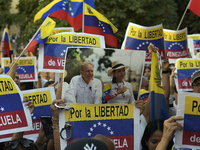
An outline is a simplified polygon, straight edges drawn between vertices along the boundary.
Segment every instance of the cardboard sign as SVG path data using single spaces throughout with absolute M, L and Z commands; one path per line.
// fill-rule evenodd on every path
M 1 136 L 6 134 L 24 131 L 31 130 L 32 128 L 31 118 L 30 113 L 28 108 L 26 108 L 22 102 L 23 100 L 22 94 L 18 87 L 10 77 L 6 75 L 0 75 L 0 121 L 0 134 Z
M 50 108 L 52 101 L 56 99 L 55 96 L 55 92 L 53 87 L 48 87 L 44 88 L 40 88 L 38 89 L 28 90 L 22 91 L 23 95 L 23 97 L 27 97 L 30 101 L 31 100 L 35 107 L 33 112 L 30 117 L 31 125 L 32 123 L 32 128 L 28 131 L 24 132 L 24 138 L 31 138 L 38 137 L 38 134 L 40 130 L 41 124 L 40 117 L 43 116 L 52 116 L 52 112 Z M 12 136 L 12 134 L 5 134 L 7 135 L 0 136 L 0 141 L 2 142 L 11 140 Z M 31 119 L 32 117 L 32 121 Z
M 134 150 L 132 149 L 138 150 L 140 143 L 140 138 L 138 138 L 140 133 L 139 126 L 139 109 L 135 108 L 133 104 L 125 105 L 119 105 L 115 104 L 109 105 L 97 105 L 69 104 L 72 108 L 71 112 L 71 116 L 69 119 L 69 111 L 65 110 L 60 113 L 59 126 L 60 130 L 63 128 L 65 123 L 70 123 L 72 126 L 72 131 L 73 135 L 70 141 L 85 137 L 92 137 L 98 134 L 102 134 L 110 138 L 114 143 L 117 150 Z M 61 138 L 61 149 L 63 149 L 67 146 L 67 142 Z M 62 135 L 66 137 L 66 133 L 63 132 Z
M 199 149 L 200 145 L 200 125 L 199 127 L 200 121 L 200 112 L 199 108 L 200 102 L 199 93 L 193 93 L 183 92 L 179 92 L 178 95 L 178 103 L 177 116 L 182 116 L 184 117 L 184 121 L 179 121 L 179 123 L 183 126 L 183 130 L 181 131 L 177 130 L 176 132 L 175 141 L 175 147 L 178 148 L 194 148 Z
M 99 47 L 105 48 L 105 44 L 104 37 L 102 36 L 89 34 L 81 33 L 70 33 L 64 32 L 66 33 L 62 33 L 56 34 L 48 38 L 48 40 L 45 45 L 40 45 L 39 55 L 39 59 L 38 70 L 41 71 L 57 72 L 62 73 L 64 69 L 65 61 L 65 57 L 67 50 L 68 47 L 91 47 L 89 48 L 95 47 Z
M 122 45 L 121 49 L 137 50 L 141 50 L 146 51 L 146 58 L 145 62 L 147 63 L 151 63 L 151 58 L 148 51 L 148 47 L 150 43 L 159 48 L 159 53 L 162 61 L 163 60 L 164 60 L 166 56 L 165 55 L 164 38 L 163 33 L 163 29 L 162 24 L 154 26 L 148 27 L 141 26 L 133 23 L 129 23 L 128 27 L 126 31 L 125 38 Z
M 18 63 L 17 73 L 18 73 L 20 80 L 20 82 L 27 82 L 38 81 L 38 76 L 36 67 L 37 61 L 36 62 L 36 57 L 20 57 L 20 58 L 17 63 Z M 7 58 L 1 58 L 2 66 L 3 69 L 4 67 L 4 72 L 5 74 L 10 70 L 9 65 L 9 60 L 11 59 Z M 17 57 L 16 57 L 13 59 L 17 60 Z
M 191 84 L 191 78 L 194 72 L 200 69 L 200 59 L 190 58 L 181 58 L 183 59 L 178 59 L 176 62 L 176 66 L 175 66 L 177 70 L 176 71 L 178 74 L 178 78 L 174 78 L 176 83 L 177 90 L 188 91 L 192 91 Z
M 164 29 L 164 33 L 165 47 L 169 61 L 172 63 L 175 63 L 176 61 L 176 59 L 181 58 L 186 58 L 188 57 L 187 46 L 188 48 L 187 43 L 187 28 L 185 28 L 185 29 L 177 31 L 172 30 L 168 30 Z

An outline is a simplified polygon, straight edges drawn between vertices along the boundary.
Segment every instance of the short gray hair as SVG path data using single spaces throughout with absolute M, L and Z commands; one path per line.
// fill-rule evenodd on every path
M 83 62 L 81 65 L 80 70 L 85 71 L 83 70 L 84 66 L 89 65 L 91 65 L 93 68 L 93 64 L 89 62 L 85 61 L 87 62 Z

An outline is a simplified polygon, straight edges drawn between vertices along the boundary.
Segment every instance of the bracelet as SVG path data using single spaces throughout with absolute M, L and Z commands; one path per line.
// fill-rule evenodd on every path
M 170 73 L 169 72 L 167 69 L 166 71 L 162 71 L 162 74 Z
M 52 119 L 52 121 L 57 122 L 59 122 L 59 120 L 57 120 L 53 119 L 53 116 Z
M 52 129 L 59 129 L 59 126 L 52 126 Z

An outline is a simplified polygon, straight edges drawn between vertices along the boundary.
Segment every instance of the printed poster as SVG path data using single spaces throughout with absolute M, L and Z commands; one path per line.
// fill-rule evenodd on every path
M 164 33 L 165 47 L 169 61 L 171 62 L 169 63 L 175 63 L 176 61 L 176 59 L 181 58 L 187 58 L 188 56 L 187 47 L 188 49 L 187 42 L 187 28 L 185 28 L 185 29 L 177 31 L 173 30 L 170 30 L 164 29 Z
M 67 102 L 65 95 L 66 94 L 66 90 L 70 83 L 71 79 L 75 76 L 80 75 L 80 68 L 82 63 L 86 61 L 92 63 L 93 67 L 93 76 L 101 81 L 101 83 L 105 85 L 110 82 L 112 81 L 112 77 L 108 76 L 107 74 L 108 70 L 112 69 L 112 62 L 117 61 L 118 61 L 130 68 L 126 69 L 126 73 L 124 79 L 125 82 L 129 82 L 131 84 L 135 99 L 139 99 L 139 88 L 141 84 L 141 80 L 143 72 L 143 70 L 145 62 L 145 52 L 143 51 L 134 51 L 118 49 L 98 48 L 79 48 L 73 47 L 75 48 L 68 48 L 68 49 L 65 60 L 65 72 L 67 72 L 67 76 L 64 79 L 62 91 L 63 96 L 61 97 Z M 70 102 L 74 101 L 75 104 L 75 98 L 70 98 Z M 67 93 L 71 93 L 70 89 Z M 102 90 L 100 86 L 100 88 L 98 91 Z
M 200 145 L 200 125 L 199 127 L 200 121 L 200 113 L 199 109 L 200 101 L 199 93 L 180 92 L 178 94 L 178 99 L 177 116 L 183 116 L 184 118 L 184 120 L 178 122 L 183 126 L 183 130 L 182 131 L 176 130 L 175 143 L 175 147 L 178 148 L 194 148 L 199 149 Z
M 175 82 L 176 82 L 176 86 L 178 91 L 192 91 L 191 84 L 191 78 L 194 72 L 200 70 L 200 59 L 196 58 L 180 58 L 182 59 L 177 59 L 175 68 L 177 69 L 175 70 L 178 74 L 177 78 L 174 78 Z
M 187 38 L 193 38 L 194 46 L 195 49 L 200 49 L 200 34 L 190 34 L 192 35 L 188 35 Z
M 119 104 L 106 105 L 108 104 L 103 105 L 97 105 L 89 104 L 91 105 L 77 104 L 70 104 L 71 108 L 71 117 L 69 119 L 69 113 L 70 111 L 64 110 L 60 112 L 59 125 L 60 131 L 64 126 L 65 122 L 71 124 L 71 130 L 73 134 L 72 139 L 68 141 L 69 142 L 80 138 L 87 137 L 92 137 L 98 134 L 102 134 L 110 138 L 114 143 L 117 150 L 134 150 L 132 149 L 138 150 L 140 145 L 140 132 L 139 127 L 140 129 L 139 118 L 139 109 L 135 108 L 133 104 L 124 105 L 126 104 L 118 105 Z M 64 149 L 67 145 L 66 141 L 60 138 L 61 142 L 61 149 Z M 62 137 L 66 137 L 66 132 L 61 132 Z
M 0 121 L 0 135 L 3 136 L 6 134 L 18 132 L 31 130 L 32 128 L 31 116 L 28 108 L 24 106 L 23 102 L 22 104 L 23 98 L 22 94 L 18 87 L 10 77 L 11 76 L 5 75 L 0 75 Z
M 93 48 L 91 47 L 105 48 L 105 44 L 104 37 L 99 35 L 88 34 L 84 33 L 70 33 L 64 32 L 66 33 L 60 33 L 49 37 L 46 43 L 47 44 L 40 44 L 39 53 L 39 59 L 38 70 L 40 71 L 51 72 L 55 72 L 62 73 L 64 69 L 65 61 L 65 57 L 67 50 L 68 47 L 86 47 Z
M 143 26 L 132 23 L 129 23 L 128 27 L 126 31 L 125 38 L 122 45 L 121 49 L 136 50 L 141 50 L 146 51 L 146 57 L 145 62 L 147 63 L 151 63 L 151 58 L 148 51 L 148 47 L 150 43 L 151 43 L 157 47 L 159 48 L 159 52 L 161 60 L 164 60 L 166 56 L 165 55 L 164 37 L 163 34 L 163 28 L 162 24 L 154 26 L 148 27 Z
M 31 138 L 38 137 L 38 134 L 40 130 L 41 124 L 40 117 L 43 116 L 51 116 L 52 118 L 52 112 L 50 106 L 52 102 L 52 101 L 56 99 L 55 96 L 54 88 L 52 87 L 48 87 L 44 88 L 40 88 L 38 89 L 28 90 L 22 91 L 23 95 L 23 97 L 28 97 L 29 100 L 31 100 L 35 107 L 33 112 L 30 117 L 31 119 L 32 117 L 31 123 L 32 121 L 32 128 L 28 131 L 24 132 L 24 138 Z M 11 134 L 1 135 L 0 137 L 0 141 L 2 142 L 11 140 L 12 136 L 12 132 Z
M 36 67 L 37 61 L 36 62 L 36 57 L 20 57 L 20 58 L 17 63 L 18 63 L 17 73 L 18 73 L 20 80 L 20 82 L 29 82 L 38 81 L 38 76 Z M 2 67 L 4 70 L 5 75 L 10 69 L 9 68 L 9 60 L 11 59 L 7 58 L 1 58 L 2 66 Z M 19 58 L 17 57 L 13 58 L 16 60 Z
M 31 114 L 33 126 L 33 128 L 31 131 L 27 131 L 23 134 L 27 137 L 37 137 L 40 129 L 41 124 L 40 117 L 43 116 L 51 116 L 52 118 L 52 112 L 50 106 L 52 102 L 52 101 L 56 99 L 54 87 L 44 87 L 46 88 L 41 88 L 37 89 L 29 90 L 22 91 L 23 95 L 23 97 L 28 97 L 29 100 L 31 100 L 35 107 L 33 113 Z

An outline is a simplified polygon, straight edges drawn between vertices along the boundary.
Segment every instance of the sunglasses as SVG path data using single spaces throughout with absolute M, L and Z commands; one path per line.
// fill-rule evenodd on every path
M 26 148 L 34 146 L 33 145 L 33 143 L 34 141 L 26 139 L 21 139 L 23 140 L 15 140 L 7 142 L 7 147 L 11 148 L 9 149 L 14 149 L 18 147 L 19 145 L 19 144 L 24 147 Z

